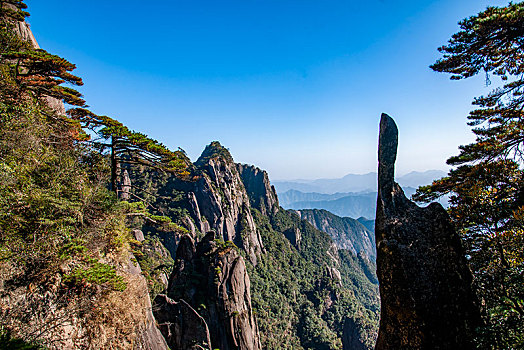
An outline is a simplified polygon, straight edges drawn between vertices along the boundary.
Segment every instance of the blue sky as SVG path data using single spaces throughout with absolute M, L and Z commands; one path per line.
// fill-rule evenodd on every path
M 458 28 L 457 22 L 490 6 L 505 6 L 507 1 L 462 0 L 418 1 L 371 0 L 367 1 L 293 1 L 283 0 L 205 1 L 197 0 L 144 2 L 130 0 L 100 1 L 26 0 L 31 16 L 28 20 L 40 46 L 77 64 L 76 74 L 83 78 L 85 85 L 80 89 L 94 112 L 115 117 L 133 129 L 143 132 L 172 148 L 182 147 L 194 161 L 209 142 L 218 140 L 229 149 L 236 161 L 256 165 L 268 171 L 271 179 L 316 178 L 336 178 L 346 174 L 376 171 L 378 124 L 381 112 L 386 112 L 397 121 L 400 136 L 397 172 L 403 174 L 413 170 L 446 169 L 445 159 L 457 153 L 457 146 L 474 140 L 465 122 L 473 97 L 487 93 L 494 86 L 486 87 L 483 76 L 464 81 L 450 81 L 447 75 L 433 72 L 427 67 L 439 57 L 437 50 Z

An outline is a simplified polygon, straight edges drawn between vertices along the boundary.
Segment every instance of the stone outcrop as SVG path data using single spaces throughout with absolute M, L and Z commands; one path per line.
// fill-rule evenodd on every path
M 137 285 L 136 288 L 136 293 L 139 298 L 137 299 L 143 304 L 140 305 L 145 316 L 135 329 L 137 335 L 132 348 L 139 350 L 167 350 L 168 348 L 167 344 L 162 334 L 156 325 L 156 321 L 153 315 L 151 301 L 148 294 L 147 282 L 142 274 L 142 269 L 130 260 L 127 269 L 127 273 L 131 275 Z M 130 288 L 125 292 L 131 293 L 132 289 Z M 132 313 L 132 310 L 127 311 Z
M 186 302 L 182 299 L 177 303 L 165 295 L 161 294 L 156 296 L 154 303 L 154 313 L 161 332 L 169 345 L 171 349 L 186 349 L 197 350 L 206 349 L 211 350 L 211 343 L 209 330 L 205 321 L 201 315 L 197 312 Z
M 376 349 L 475 349 L 473 342 L 474 330 L 481 322 L 479 310 L 471 287 L 472 277 L 463 253 L 460 240 L 446 212 L 439 203 L 433 203 L 425 208 L 419 207 L 407 199 L 399 185 L 394 182 L 394 166 L 397 152 L 398 132 L 394 121 L 383 113 L 380 123 L 378 193 L 375 231 L 377 248 L 377 275 L 380 283 L 381 311 L 380 327 Z
M 228 151 L 217 142 L 213 142 L 206 148 L 195 164 L 202 172 L 200 179 L 195 183 L 193 191 L 187 194 L 193 218 L 203 233 L 213 229 L 224 241 L 232 241 L 239 247 L 245 250 L 251 262 L 255 265 L 260 254 L 264 251 L 262 241 L 258 232 L 251 213 L 250 199 L 247 193 L 237 167 Z
M 300 250 L 300 245 L 302 238 L 302 234 L 299 228 L 297 227 L 291 227 L 283 232 L 286 238 L 290 241 L 293 246 L 299 250 Z
M 156 318 L 161 324 L 161 329 L 171 347 L 179 349 L 193 349 L 190 347 L 183 347 L 180 340 L 192 338 L 201 343 L 205 340 L 209 331 L 211 347 L 223 350 L 236 349 L 255 350 L 261 348 L 257 326 L 251 305 L 250 282 L 243 259 L 234 245 L 215 238 L 214 232 L 210 232 L 196 246 L 193 240 L 189 235 L 185 235 L 181 240 L 178 246 L 174 269 L 170 277 L 168 289 L 168 297 L 173 301 L 166 301 L 165 297 L 156 301 L 154 309 Z M 180 303 L 186 303 L 186 307 L 191 307 L 194 312 L 180 311 Z M 199 331 L 195 334 L 187 335 L 188 329 Z M 202 320 L 206 323 L 207 328 L 203 326 Z M 177 324 L 183 324 L 185 327 L 178 327 Z M 168 307 L 175 311 L 169 312 Z M 177 340 L 170 343 L 170 339 Z M 171 323 L 171 326 L 162 326 Z
M 276 212 L 279 208 L 278 199 L 275 188 L 270 184 L 269 177 L 266 171 L 260 169 L 252 165 L 241 164 L 237 164 L 237 168 L 239 172 L 245 188 L 250 199 L 251 207 L 255 208 L 260 211 L 263 216 L 270 216 Z
M 130 199 L 130 195 L 131 187 L 132 186 L 128 170 L 124 168 L 124 170 L 121 177 L 121 189 L 119 193 L 121 199 L 126 201 Z

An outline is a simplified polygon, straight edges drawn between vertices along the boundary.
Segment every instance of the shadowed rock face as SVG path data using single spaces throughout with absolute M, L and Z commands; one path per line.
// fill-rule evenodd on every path
M 440 204 L 434 203 L 423 209 L 407 199 L 399 185 L 394 182 L 394 165 L 396 158 L 398 138 L 398 131 L 393 119 L 383 113 L 380 123 L 378 193 L 375 231 L 377 250 L 377 275 L 380 283 L 381 311 L 380 327 L 376 349 L 475 349 L 473 341 L 474 331 L 481 322 L 479 310 L 471 287 L 472 277 L 463 253 L 460 240 L 446 212 Z
M 354 320 L 350 318 L 347 318 L 344 323 L 342 343 L 343 343 L 343 349 L 352 350 L 366 350 L 368 349 L 364 344 L 359 337 L 359 332 L 356 324 Z
M 192 349 L 190 340 L 209 346 L 209 337 L 213 348 L 224 350 L 234 349 L 247 350 L 257 350 L 261 348 L 257 326 L 251 305 L 250 282 L 243 259 L 232 244 L 215 239 L 215 233 L 210 231 L 196 246 L 189 235 L 184 236 L 179 243 L 174 267 L 170 279 L 168 289 L 169 302 L 163 297 L 155 301 L 155 315 L 161 325 L 161 329 L 170 346 L 177 349 Z M 180 311 L 185 309 L 185 314 Z
M 159 327 L 170 348 L 175 349 L 201 350 L 202 349 L 210 350 L 211 346 L 209 330 L 205 321 L 190 305 L 183 300 L 176 302 L 164 295 L 160 294 L 155 297 L 153 311 Z

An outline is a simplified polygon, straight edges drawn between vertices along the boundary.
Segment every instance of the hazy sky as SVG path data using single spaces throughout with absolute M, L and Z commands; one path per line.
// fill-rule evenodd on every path
M 272 179 L 315 178 L 336 178 L 346 174 L 376 171 L 378 124 L 381 112 L 386 112 L 396 120 L 399 128 L 399 149 L 397 172 L 401 174 L 414 170 L 446 169 L 445 159 L 457 153 L 457 146 L 474 140 L 465 122 L 473 97 L 487 93 L 492 87 L 485 87 L 484 76 L 465 81 L 450 81 L 448 75 L 433 72 L 427 67 L 439 57 L 437 50 L 458 28 L 457 21 L 485 9 L 487 5 L 504 6 L 508 1 L 460 0 L 423 1 L 376 0 L 360 1 L 301 0 L 185 1 L 79 0 L 26 0 L 31 16 L 28 20 L 41 47 L 78 65 L 76 73 L 84 79 L 85 86 L 80 89 L 94 112 L 115 117 L 133 129 L 145 133 L 172 148 L 182 147 L 194 161 L 209 142 L 218 140 L 229 149 L 237 162 L 254 164 L 268 171 Z

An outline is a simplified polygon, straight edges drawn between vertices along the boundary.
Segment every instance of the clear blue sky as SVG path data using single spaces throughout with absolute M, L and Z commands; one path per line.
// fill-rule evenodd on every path
M 508 1 L 463 0 L 419 1 L 377 0 L 362 1 L 256 0 L 230 1 L 173 0 L 169 1 L 26 0 L 31 16 L 28 20 L 41 47 L 77 64 L 76 74 L 84 79 L 85 86 L 80 89 L 94 112 L 115 117 L 133 129 L 143 132 L 173 148 L 182 147 L 194 161 L 209 141 L 218 140 L 229 149 L 236 161 L 253 164 L 269 171 L 271 179 L 316 178 L 335 178 L 350 173 L 364 173 L 376 170 L 378 123 L 381 112 L 389 113 L 398 122 L 400 139 L 397 173 L 402 174 L 413 170 L 446 169 L 445 159 L 457 153 L 457 146 L 474 140 L 465 122 L 473 97 L 487 93 L 492 87 L 485 87 L 483 77 L 465 81 L 450 81 L 447 75 L 433 72 L 427 67 L 439 57 L 437 47 L 443 45 L 458 28 L 457 21 L 485 9 L 487 5 L 504 6 Z

